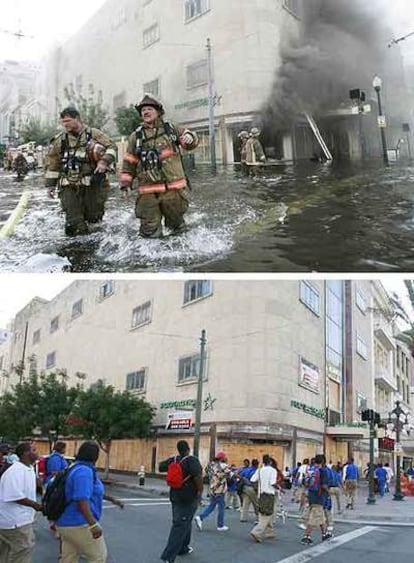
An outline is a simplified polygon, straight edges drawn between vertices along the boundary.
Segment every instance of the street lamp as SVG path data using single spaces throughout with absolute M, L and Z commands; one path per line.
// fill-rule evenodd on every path
M 377 94 L 378 106 L 378 125 L 380 129 L 383 153 L 383 157 L 385 165 L 389 165 L 387 145 L 385 131 L 386 124 L 382 109 L 381 96 L 382 80 L 377 74 L 373 80 L 373 86 Z
M 369 472 L 368 476 L 369 480 L 369 495 L 367 498 L 367 504 L 375 504 L 376 502 L 375 494 L 374 489 L 374 476 L 375 471 L 374 462 L 374 440 L 376 436 L 376 425 L 379 425 L 381 421 L 378 413 L 371 409 L 367 409 L 361 412 L 361 417 L 362 421 L 368 422 L 370 431 L 369 443 L 370 451 Z
M 397 456 L 396 457 L 396 477 L 395 492 L 392 500 L 400 501 L 404 499 L 404 496 L 401 492 L 401 476 L 400 439 L 400 434 L 405 425 L 409 425 L 407 414 L 400 406 L 400 401 L 396 401 L 396 405 L 394 409 L 389 413 L 389 417 L 388 421 L 389 425 L 392 425 L 392 429 L 396 432 L 396 442 L 395 444 Z M 399 419 L 403 416 L 405 416 L 405 421 L 404 423 Z M 394 421 L 392 418 L 393 415 Z

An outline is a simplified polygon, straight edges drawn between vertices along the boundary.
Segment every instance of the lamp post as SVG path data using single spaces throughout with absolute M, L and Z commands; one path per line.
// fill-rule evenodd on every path
M 362 412 L 362 421 L 365 421 L 369 423 L 369 428 L 370 432 L 369 441 L 370 458 L 369 465 L 369 494 L 367 498 L 367 504 L 375 504 L 376 502 L 375 494 L 374 489 L 374 474 L 375 470 L 374 465 L 374 440 L 376 436 L 375 429 L 376 425 L 380 423 L 380 415 L 372 409 L 367 409 Z
M 200 342 L 200 357 L 197 389 L 196 408 L 194 428 L 193 456 L 198 457 L 199 453 L 200 438 L 201 428 L 201 419 L 202 397 L 203 385 L 204 371 L 205 355 L 206 335 L 206 331 L 203 329 L 201 333 Z
M 386 125 L 385 121 L 385 117 L 383 114 L 382 108 L 381 95 L 382 80 L 377 74 L 373 80 L 373 86 L 377 94 L 378 106 L 378 125 L 380 129 L 383 153 L 383 157 L 385 165 L 389 165 L 387 146 L 387 143 L 385 133 L 385 129 Z
M 398 449 L 396 450 L 397 454 L 396 459 L 396 477 L 395 492 L 393 496 L 393 500 L 400 501 L 404 499 L 404 496 L 401 491 L 401 468 L 400 445 L 400 434 L 404 424 L 409 424 L 408 423 L 407 413 L 402 409 L 400 405 L 400 401 L 397 400 L 395 408 L 389 413 L 389 419 L 388 421 L 390 425 L 393 424 L 393 428 L 396 433 L 396 446 Z M 404 423 L 399 419 L 403 416 L 405 416 L 405 423 Z M 392 420 L 392 416 L 394 417 L 394 421 Z
M 207 38 L 207 42 L 206 46 L 207 52 L 208 88 L 208 102 L 209 124 L 210 153 L 211 161 L 211 167 L 213 172 L 217 171 L 216 170 L 216 154 L 215 139 L 214 106 L 214 96 L 213 92 L 214 88 L 213 72 L 212 53 L 212 49 L 211 42 L 210 38 Z

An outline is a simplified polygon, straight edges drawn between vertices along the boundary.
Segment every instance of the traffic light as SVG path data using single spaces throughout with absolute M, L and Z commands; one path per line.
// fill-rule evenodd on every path
M 379 426 L 381 423 L 381 418 L 379 413 L 375 412 L 374 414 L 375 416 L 374 415 L 374 420 L 375 424 Z
M 351 101 L 352 100 L 360 100 L 360 96 L 361 94 L 360 89 L 351 89 L 349 93 Z
M 371 410 L 365 409 L 367 410 L 362 411 L 361 416 L 362 421 L 369 421 L 371 420 L 370 416 Z

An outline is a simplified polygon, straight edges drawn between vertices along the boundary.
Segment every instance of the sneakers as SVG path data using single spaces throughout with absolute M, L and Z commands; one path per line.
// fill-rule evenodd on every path
M 299 523 L 298 526 L 300 529 L 306 530 L 307 527 L 306 524 L 303 523 Z
M 228 531 L 229 529 L 229 527 L 225 526 L 220 526 L 222 527 L 217 527 L 217 531 Z
M 332 532 L 334 528 L 332 527 L 334 526 L 328 526 L 327 528 L 327 532 Z
M 201 516 L 196 516 L 194 520 L 195 520 L 195 523 L 199 531 L 202 531 L 203 527 L 202 521 L 200 517 Z
M 254 533 L 255 532 L 250 532 L 250 534 L 254 540 L 258 543 L 261 543 L 262 542 L 262 538 Z
M 326 533 L 322 535 L 322 541 L 324 541 L 332 538 L 332 534 L 330 532 L 326 532 Z
M 310 536 L 303 536 L 300 541 L 301 544 L 304 545 L 312 545 L 314 543 Z
M 187 555 L 193 553 L 194 549 L 193 547 L 189 546 L 188 546 L 186 550 L 186 551 L 178 553 L 178 555 L 183 556 L 183 555 Z

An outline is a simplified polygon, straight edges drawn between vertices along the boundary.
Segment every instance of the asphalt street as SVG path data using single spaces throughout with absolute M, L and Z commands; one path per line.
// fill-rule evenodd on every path
M 285 524 L 277 523 L 277 539 L 257 544 L 251 539 L 249 532 L 253 524 L 253 513 L 249 523 L 239 523 L 239 512 L 226 510 L 226 523 L 230 529 L 226 532 L 217 532 L 215 514 L 205 521 L 203 531 L 199 532 L 194 526 L 192 542 L 195 551 L 188 556 L 177 558 L 177 562 L 201 563 L 303 563 L 314 560 L 320 563 L 348 563 L 360 560 L 366 563 L 389 563 L 395 559 L 399 563 L 412 563 L 412 528 L 391 528 L 379 526 L 343 524 L 337 525 L 333 540 L 322 543 L 318 533 L 314 532 L 315 545 L 304 548 L 299 542 L 302 533 L 294 519 L 288 519 Z M 157 563 L 167 538 L 170 524 L 171 513 L 169 499 L 126 489 L 111 489 L 111 493 L 124 500 L 126 505 L 123 511 L 106 503 L 102 522 L 109 552 L 108 563 Z M 38 520 L 36 530 L 37 542 L 34 563 L 52 563 L 58 561 L 58 541 L 48 529 L 47 522 L 43 518 Z

